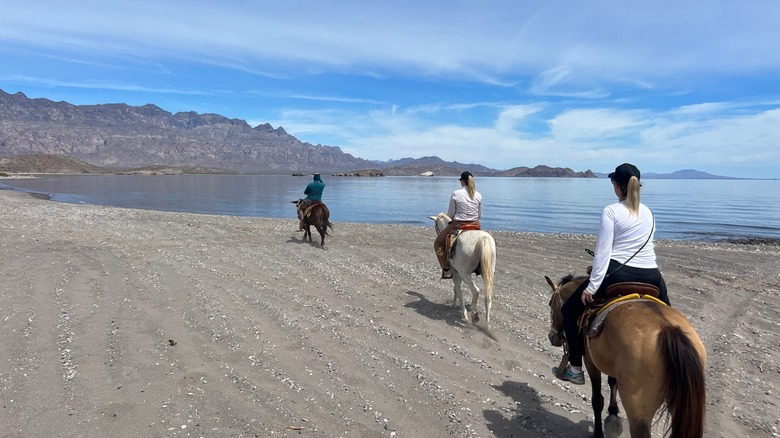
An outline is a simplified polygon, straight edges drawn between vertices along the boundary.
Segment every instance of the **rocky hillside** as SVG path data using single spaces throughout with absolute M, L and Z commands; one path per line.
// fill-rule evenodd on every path
M 99 173 L 107 173 L 107 170 L 66 156 L 42 155 L 23 155 L 3 158 L 0 158 L 0 172 L 7 173 L 88 173 L 92 174 Z
M 384 170 L 384 174 L 392 176 L 417 176 L 425 172 L 432 172 L 434 176 L 459 175 L 465 170 L 470 170 L 475 176 L 491 176 L 496 175 L 499 171 L 476 164 L 465 164 L 457 162 L 447 162 L 438 157 L 424 157 L 417 159 L 407 158 L 384 163 L 387 167 Z
M 268 123 L 252 127 L 243 120 L 227 118 L 221 115 L 190 112 L 169 113 L 154 105 L 130 106 L 123 104 L 79 105 L 42 99 L 30 99 L 22 93 L 8 94 L 0 89 L 0 159 L 16 158 L 10 161 L 0 161 L 0 171 L 42 173 L 101 173 L 105 172 L 168 173 L 203 173 L 226 172 L 267 173 L 311 173 L 352 174 L 368 169 L 377 174 L 397 176 L 416 176 L 428 171 L 437 176 L 458 175 L 466 169 L 478 176 L 594 177 L 593 172 L 575 172 L 571 170 L 541 166 L 531 169 L 523 167 L 503 172 L 480 165 L 445 161 L 437 157 L 408 158 L 383 162 L 362 159 L 343 152 L 338 147 L 318 145 L 302 142 L 280 127 L 275 128 Z
M 274 128 L 268 124 L 252 127 L 243 120 L 231 119 L 215 114 L 199 114 L 192 112 L 171 113 L 151 104 L 137 107 L 120 104 L 86 105 L 80 106 L 43 99 L 30 99 L 20 92 L 12 95 L 0 90 L 0 158 L 18 155 L 51 155 L 68 156 L 92 165 L 107 168 L 128 168 L 155 165 L 179 167 L 196 166 L 246 172 L 269 171 L 344 171 L 374 167 L 374 163 L 342 152 L 339 148 L 305 143 L 290 135 L 282 127 Z
M 577 172 L 569 168 L 555 168 L 544 165 L 539 165 L 533 168 L 523 167 L 518 167 L 496 173 L 496 176 L 519 177 L 547 177 L 580 178 L 597 178 L 598 176 L 590 170 L 582 172 Z

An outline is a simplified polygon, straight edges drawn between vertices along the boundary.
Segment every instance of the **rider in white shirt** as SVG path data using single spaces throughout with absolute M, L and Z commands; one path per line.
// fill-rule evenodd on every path
M 450 269 L 449 262 L 446 252 L 446 237 L 452 231 L 460 228 L 465 225 L 480 225 L 479 221 L 482 215 L 482 195 L 476 191 L 473 175 L 469 171 L 464 171 L 459 178 L 461 188 L 453 192 L 450 198 L 448 209 L 448 215 L 452 220 L 443 231 L 438 234 L 434 242 L 434 247 L 437 258 L 442 269 L 441 279 L 447 279 L 452 278 L 452 273 Z
M 572 294 L 562 306 L 565 333 L 569 348 L 569 365 L 563 374 L 563 379 L 576 384 L 584 384 L 584 374 L 582 370 L 583 340 L 579 332 L 578 321 L 587 304 L 604 295 L 608 286 L 621 282 L 639 282 L 654 285 L 660 290 L 659 299 L 669 305 L 666 285 L 657 265 L 653 242 L 655 227 L 655 219 L 650 209 L 640 202 L 640 171 L 633 164 L 625 163 L 617 167 L 614 172 L 609 174 L 614 191 L 620 202 L 609 205 L 603 209 L 592 270 L 589 279 L 581 284 Z

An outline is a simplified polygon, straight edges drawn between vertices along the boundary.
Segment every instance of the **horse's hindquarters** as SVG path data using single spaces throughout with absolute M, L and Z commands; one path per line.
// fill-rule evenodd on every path
M 610 311 L 603 323 L 604 327 L 600 335 L 589 339 L 587 353 L 592 363 L 603 373 L 617 378 L 622 403 L 632 428 L 649 426 L 658 409 L 666 402 L 667 408 L 672 416 L 672 425 L 687 431 L 697 430 L 697 423 L 703 422 L 704 400 L 704 365 L 706 361 L 704 346 L 690 322 L 676 309 L 650 301 L 627 302 Z M 679 406 L 669 406 L 670 401 L 680 400 Z M 695 433 L 691 435 L 671 435 L 676 436 L 700 436 Z M 669 398 L 672 392 L 681 395 Z
M 481 231 L 469 231 L 461 233 L 455 243 L 456 247 L 454 255 L 451 259 L 451 264 L 458 272 L 472 274 L 476 268 L 480 266 L 482 251 L 488 252 L 490 256 L 493 268 L 495 267 L 496 257 L 495 241 L 489 233 Z M 483 241 L 488 242 L 486 248 L 480 248 Z
M 657 340 L 660 329 L 668 323 L 659 309 L 660 305 L 654 303 L 637 301 L 625 303 L 610 310 L 603 323 L 603 329 L 597 337 L 588 339 L 589 351 L 593 361 L 603 373 L 620 378 L 630 376 L 635 372 L 639 373 L 644 368 L 643 374 L 649 379 L 658 378 L 663 371 L 663 367 L 658 354 Z
M 653 369 L 665 370 L 658 355 L 659 334 L 663 328 L 671 326 L 678 327 L 687 335 L 703 361 L 707 359 L 704 346 L 695 330 L 687 318 L 674 308 L 650 301 L 626 302 L 610 311 L 603 323 L 604 327 L 600 335 L 589 340 L 591 354 L 595 362 L 604 373 L 618 377 L 616 373 L 626 373 L 625 368 L 629 369 L 640 361 L 649 378 L 654 373 Z

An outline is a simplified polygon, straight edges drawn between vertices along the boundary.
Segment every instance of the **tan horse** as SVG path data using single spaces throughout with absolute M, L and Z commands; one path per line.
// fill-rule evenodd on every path
M 591 381 L 594 416 L 594 437 L 604 437 L 604 428 L 611 432 L 611 423 L 619 434 L 621 429 L 615 390 L 615 381 L 627 417 L 632 438 L 650 438 L 653 417 L 663 404 L 671 423 L 665 431 L 672 438 L 703 437 L 706 395 L 704 369 L 706 361 L 705 347 L 688 319 L 675 309 L 652 300 L 634 300 L 613 308 L 607 315 L 600 336 L 586 339 L 585 364 Z M 587 277 L 564 277 L 559 284 L 544 276 L 553 291 L 550 301 L 551 313 L 551 328 L 548 336 L 552 345 L 559 346 L 563 343 L 563 327 L 562 304 Z M 607 418 L 602 429 L 601 417 L 604 401 L 601 392 L 601 372 L 610 376 L 611 395 Z

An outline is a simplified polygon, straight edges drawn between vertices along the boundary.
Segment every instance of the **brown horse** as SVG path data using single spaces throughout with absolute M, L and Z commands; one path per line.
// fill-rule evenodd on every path
M 604 437 L 604 429 L 611 433 L 613 424 L 617 433 L 621 430 L 615 388 L 615 383 L 627 416 L 631 438 L 650 438 L 653 416 L 665 403 L 665 411 L 671 422 L 665 431 L 672 438 L 703 437 L 706 395 L 704 369 L 706 361 L 705 347 L 690 322 L 676 309 L 651 300 L 633 300 L 612 308 L 606 316 L 601 333 L 597 337 L 586 338 L 585 364 L 591 381 L 594 416 L 594 437 Z M 552 345 L 559 346 L 564 342 L 561 305 L 587 277 L 565 277 L 557 284 L 545 276 L 553 291 L 549 304 L 551 308 L 551 329 L 548 336 Z M 611 392 L 609 414 L 602 429 L 601 417 L 604 401 L 601 391 L 601 372 L 609 376 Z
M 314 226 L 321 236 L 321 247 L 324 247 L 325 236 L 329 235 L 328 231 L 333 229 L 332 225 L 329 221 L 329 210 L 325 204 L 320 202 L 314 202 L 302 212 L 302 218 L 305 229 L 303 238 L 305 241 L 308 235 L 308 241 L 312 242 L 311 226 Z M 300 208 L 303 199 L 299 199 L 296 203 L 296 207 Z

